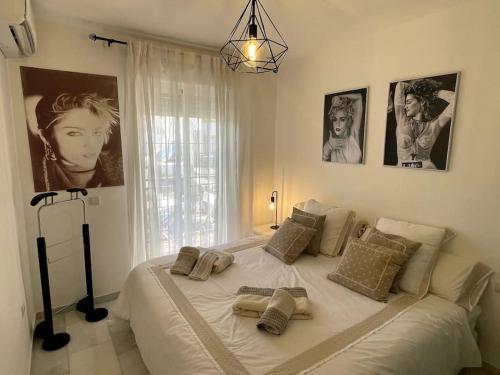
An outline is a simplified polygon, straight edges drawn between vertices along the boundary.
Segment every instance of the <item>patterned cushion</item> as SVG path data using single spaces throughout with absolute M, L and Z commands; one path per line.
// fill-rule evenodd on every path
M 359 293 L 363 294 L 377 301 L 387 301 L 390 289 L 394 279 L 400 268 L 407 261 L 408 256 L 402 252 L 390 249 L 379 245 L 367 243 L 361 240 L 354 238 L 350 238 L 341 260 L 336 270 L 327 276 L 331 280 Z
M 274 234 L 269 241 L 263 248 L 268 252 L 279 259 L 288 264 L 292 264 L 300 255 L 305 249 L 317 231 L 294 221 L 288 217 Z
M 435 265 L 440 247 L 446 235 L 446 229 L 425 225 L 412 223 L 385 218 L 380 218 L 376 221 L 375 228 L 383 232 L 402 236 L 413 241 L 421 242 L 422 244 L 419 249 L 408 262 L 406 270 L 399 284 L 402 290 L 419 298 L 423 298 L 427 293 L 430 285 L 431 275 Z
M 295 221 L 303 225 L 317 230 L 317 232 L 312 239 L 304 251 L 310 254 L 316 256 L 319 254 L 320 250 L 321 239 L 323 230 L 323 225 L 326 219 L 326 215 L 317 215 L 303 211 L 295 207 L 293 208 L 292 219 Z
M 384 233 L 372 227 L 368 227 L 362 235 L 361 239 L 369 243 L 371 243 L 384 246 L 391 249 L 402 252 L 407 255 L 409 260 L 412 256 L 420 247 L 422 243 L 409 240 L 404 237 L 396 235 Z M 400 292 L 399 283 L 403 276 L 406 269 L 406 261 L 401 267 L 394 280 L 393 286 L 391 287 L 391 291 L 396 293 Z

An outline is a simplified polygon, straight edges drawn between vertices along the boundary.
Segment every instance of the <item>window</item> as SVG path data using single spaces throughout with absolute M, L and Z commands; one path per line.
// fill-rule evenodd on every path
M 153 145 L 146 147 L 155 151 L 146 161 L 146 176 L 154 174 L 156 183 L 154 188 L 150 178 L 146 180 L 146 190 L 150 192 L 155 189 L 156 206 L 158 211 L 158 229 L 162 255 L 176 253 L 181 246 L 188 245 L 207 247 L 216 244 L 216 211 L 218 184 L 217 162 L 218 158 L 217 139 L 217 126 L 213 107 L 200 111 L 201 102 L 206 107 L 212 107 L 214 103 L 209 94 L 214 90 L 194 90 L 202 95 L 187 97 L 181 93 L 178 98 L 174 98 L 174 103 L 169 103 L 169 98 L 165 97 L 165 108 L 185 109 L 179 114 L 169 113 L 168 109 L 164 115 L 155 115 L 152 133 Z M 191 107 L 196 110 L 185 110 Z

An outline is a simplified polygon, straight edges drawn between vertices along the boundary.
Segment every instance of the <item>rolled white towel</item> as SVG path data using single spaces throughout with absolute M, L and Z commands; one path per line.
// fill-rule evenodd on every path
M 291 317 L 295 309 L 295 300 L 288 292 L 283 289 L 276 289 L 274 292 L 266 309 L 256 323 L 258 328 L 275 335 L 280 335 L 284 332 Z
M 189 275 L 189 279 L 200 281 L 206 281 L 211 273 L 214 264 L 217 259 L 217 255 L 211 251 L 207 251 L 200 256 L 197 261 L 193 269 Z
M 212 272 L 217 273 L 219 273 L 223 271 L 228 267 L 233 264 L 234 260 L 234 256 L 233 254 L 221 251 L 210 251 L 213 253 L 217 256 L 217 258 L 213 266 Z

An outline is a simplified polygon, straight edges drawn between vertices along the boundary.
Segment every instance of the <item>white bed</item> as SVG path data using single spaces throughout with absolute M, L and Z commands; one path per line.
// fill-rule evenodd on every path
M 433 295 L 418 301 L 404 295 L 392 295 L 388 304 L 377 302 L 328 280 L 325 276 L 338 264 L 339 258 L 302 256 L 290 267 L 262 250 L 260 246 L 267 238 L 259 236 L 221 247 L 228 251 L 235 251 L 235 264 L 219 274 L 212 274 L 206 282 L 193 281 L 183 276 L 171 275 L 164 265 L 170 264 L 176 257 L 163 257 L 140 265 L 131 272 L 113 311 L 118 317 L 129 320 L 144 361 L 152 374 L 281 374 L 300 373 L 323 374 L 455 374 L 463 367 L 481 366 L 481 358 L 469 320 L 473 320 L 463 308 Z M 291 320 L 283 336 L 274 336 L 256 329 L 255 319 L 232 315 L 231 307 L 238 289 L 242 285 L 266 287 L 301 286 L 306 288 L 312 304 L 313 320 Z

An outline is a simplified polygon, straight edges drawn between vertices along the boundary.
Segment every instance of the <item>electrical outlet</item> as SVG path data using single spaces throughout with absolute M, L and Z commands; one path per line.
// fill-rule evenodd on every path
M 90 206 L 100 206 L 100 197 L 98 196 L 92 196 L 88 198 L 88 202 Z

